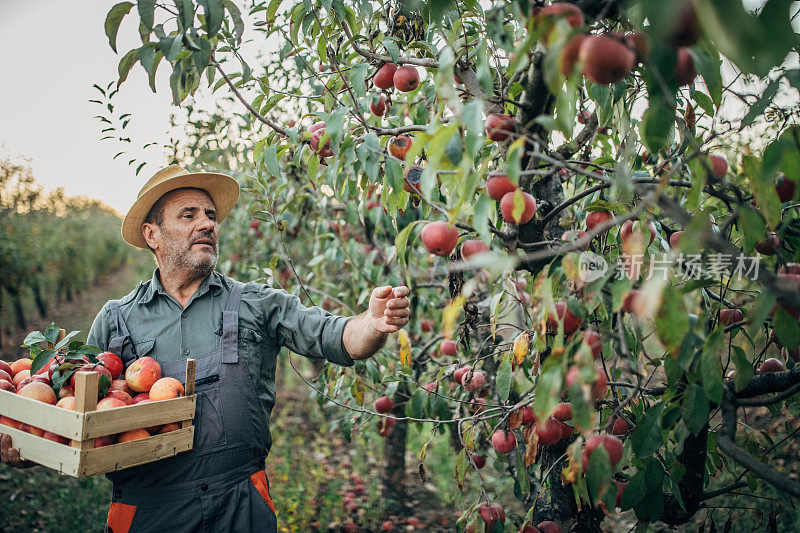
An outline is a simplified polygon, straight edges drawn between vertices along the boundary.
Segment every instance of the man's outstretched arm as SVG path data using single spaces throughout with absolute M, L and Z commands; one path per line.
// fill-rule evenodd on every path
M 344 329 L 342 338 L 345 349 L 354 360 L 365 359 L 375 354 L 385 343 L 389 333 L 395 332 L 401 329 L 407 324 L 410 313 L 410 303 L 407 297 L 410 291 L 406 286 L 393 287 L 384 286 L 373 289 L 370 299 L 368 310 L 348 321 Z

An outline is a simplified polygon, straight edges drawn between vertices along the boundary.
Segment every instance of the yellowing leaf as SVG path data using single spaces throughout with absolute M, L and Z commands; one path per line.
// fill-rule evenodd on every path
M 400 345 L 400 361 L 403 366 L 410 366 L 411 345 L 409 335 L 407 331 L 403 329 L 398 331 L 398 341 Z
M 443 331 L 445 338 L 452 338 L 454 329 L 455 323 L 461 312 L 465 303 L 465 299 L 463 296 L 459 295 L 450 302 L 443 311 Z
M 512 349 L 515 361 L 517 365 L 521 365 L 529 352 L 530 342 L 530 337 L 528 333 L 523 331 L 513 341 Z

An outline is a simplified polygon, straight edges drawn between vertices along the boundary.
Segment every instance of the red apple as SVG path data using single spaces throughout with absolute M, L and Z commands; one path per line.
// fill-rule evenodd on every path
M 468 365 L 455 370 L 453 374 L 453 379 L 455 382 L 460 384 L 464 376 L 472 367 Z
M 796 184 L 794 180 L 789 179 L 782 173 L 776 178 L 775 185 L 775 190 L 781 202 L 787 202 L 793 199 L 796 191 Z
M 413 194 L 420 194 L 420 187 L 421 177 L 424 170 L 422 166 L 414 164 L 412 165 L 405 171 L 404 176 L 403 190 Z
M 469 258 L 477 254 L 482 253 L 488 252 L 489 248 L 487 244 L 480 240 L 467 240 L 462 244 L 461 249 L 461 255 L 463 260 L 469 260 Z
M 561 527 L 556 523 L 552 521 L 541 521 L 537 526 L 540 533 L 563 533 Z
M 500 454 L 509 454 L 515 449 L 517 444 L 515 436 L 513 432 L 506 430 L 497 430 L 492 435 L 491 439 L 492 445 L 496 452 Z
M 617 418 L 614 422 L 612 429 L 612 435 L 625 435 L 630 429 L 629 424 L 622 418 Z
M 603 369 L 599 367 L 596 367 L 596 377 L 594 382 L 592 383 L 591 390 L 592 401 L 595 401 L 605 396 L 607 392 L 607 378 Z M 580 381 L 579 376 L 579 370 L 576 365 L 572 365 L 568 370 L 565 380 L 566 389 L 570 389 L 574 383 Z
M 694 58 L 688 48 L 683 47 L 678 49 L 675 70 L 675 77 L 680 86 L 687 85 L 693 81 L 698 75 L 695 65 Z
M 443 257 L 449 256 L 457 244 L 458 236 L 458 229 L 454 227 L 449 227 L 448 223 L 443 221 L 428 222 L 423 228 L 420 234 L 423 244 L 429 252 L 435 255 Z
M 677 11 L 670 33 L 668 41 L 673 47 L 690 46 L 696 44 L 700 37 L 701 31 L 696 11 L 692 0 L 683 0 Z
M 681 238 L 684 233 L 683 231 L 675 231 L 670 235 L 669 239 L 669 243 L 671 248 L 676 248 L 679 246 Z
M 0 379 L 0 390 L 5 390 L 13 393 L 16 389 L 11 381 L 3 379 Z
M 581 240 L 586 238 L 588 234 L 586 231 L 580 230 L 570 230 L 565 232 L 562 236 L 562 240 L 569 243 L 579 243 Z M 591 242 L 587 239 L 585 243 L 579 247 L 584 250 L 588 250 L 590 246 Z
M 397 68 L 394 63 L 386 63 L 380 67 L 373 78 L 373 84 L 380 89 L 389 90 L 394 86 L 393 82 L 393 78 Z
M 510 192 L 503 196 L 500 202 L 501 215 L 506 222 L 521 225 L 530 221 L 533 217 L 536 211 L 536 202 L 534 197 L 528 193 L 517 190 Z
M 743 312 L 739 309 L 724 309 L 720 311 L 719 318 L 720 323 L 726 326 L 730 326 L 735 323 L 742 322 L 744 318 Z
M 502 524 L 505 522 L 505 513 L 502 507 L 496 503 L 490 503 L 488 504 L 484 502 L 478 507 L 478 512 L 486 527 L 486 531 L 491 531 L 494 523 L 498 522 Z
M 119 400 L 125 403 L 125 405 L 133 405 L 133 400 L 131 396 L 127 393 L 123 391 L 117 390 L 110 390 L 107 394 L 105 398 L 114 398 Z
M 582 337 L 582 342 L 588 346 L 591 350 L 592 356 L 596 358 L 601 355 L 602 349 L 602 337 L 595 331 L 591 329 L 588 329 L 583 332 Z
M 650 39 L 647 34 L 635 32 L 625 34 L 624 39 L 629 48 L 634 51 L 637 63 L 642 63 L 649 58 L 651 51 L 651 44 Z
M 583 64 L 583 74 L 592 81 L 599 84 L 611 84 L 623 80 L 635 66 L 636 54 L 625 44 L 616 38 L 602 34 L 591 36 L 584 41 L 580 49 L 579 58 Z
M 370 110 L 374 115 L 379 116 L 383 116 L 386 111 L 386 99 L 385 95 L 381 95 L 377 103 L 372 99 L 369 106 Z
M 585 23 L 585 18 L 580 8 L 572 3 L 566 2 L 556 2 L 548 6 L 541 8 L 538 12 L 538 16 L 543 17 L 557 18 L 564 17 L 569 25 L 573 28 L 582 27 Z
M 614 436 L 598 434 L 594 434 L 588 438 L 585 445 L 582 457 L 583 469 L 587 470 L 590 458 L 594 451 L 601 445 L 605 448 L 608 453 L 610 463 L 612 468 L 616 466 L 622 458 L 623 452 L 623 445 L 621 440 Z
M 103 364 L 110 372 L 112 380 L 115 380 L 119 378 L 124 368 L 123 362 L 119 356 L 111 352 L 103 352 L 97 356 L 97 360 Z
M 620 236 L 622 241 L 625 242 L 630 238 L 634 231 L 639 231 L 639 227 L 640 225 L 639 220 L 635 222 L 631 220 L 626 220 L 622 225 L 620 229 Z M 652 222 L 648 222 L 648 229 L 650 233 L 650 239 L 648 245 L 652 244 L 656 234 L 656 230 L 655 226 Z
M 777 251 L 780 247 L 780 239 L 776 233 L 770 232 L 767 237 L 767 238 L 762 241 L 757 242 L 755 245 L 755 249 L 758 253 L 769 256 L 775 255 Z
M 554 410 L 552 417 L 559 421 L 564 421 L 571 420 L 573 416 L 571 403 L 566 402 L 562 402 L 557 405 Z
M 471 457 L 474 464 L 477 469 L 481 469 L 485 466 L 486 462 L 486 458 L 484 455 L 476 454 L 472 454 Z
M 500 201 L 506 194 L 515 191 L 517 188 L 504 172 L 500 171 L 494 171 L 490 173 L 486 183 L 486 190 L 489 197 L 496 201 Z
M 547 327 L 555 332 L 558 328 L 558 323 L 563 320 L 564 334 L 569 335 L 578 329 L 581 323 L 580 319 L 570 311 L 566 302 L 555 302 L 556 314 L 549 313 L 547 319 Z
M 545 421 L 544 425 L 540 424 L 535 427 L 535 430 L 538 437 L 538 443 L 542 446 L 548 446 L 556 443 L 562 439 L 562 429 L 559 421 L 552 417 L 550 417 Z
M 782 372 L 786 371 L 786 367 L 784 363 L 778 359 L 772 358 L 768 358 L 758 367 L 757 372 L 759 374 Z
M 396 421 L 396 419 L 381 417 L 377 424 L 377 429 L 380 436 L 385 437 L 389 435 Z
M 485 383 L 485 377 L 482 372 L 478 371 L 474 371 L 470 376 L 469 372 L 465 373 L 462 378 L 462 384 L 464 388 L 471 392 L 476 392 L 482 389 Z
M 505 141 L 515 130 L 515 119 L 509 114 L 491 113 L 487 118 L 485 122 L 485 128 L 487 136 L 490 140 L 497 142 Z
M 138 394 L 132 398 L 135 405 L 143 402 L 152 402 L 152 400 L 150 400 L 149 396 L 150 395 L 146 392 Z
M 129 404 L 127 404 L 122 400 L 115 397 L 105 397 L 97 403 L 96 411 L 102 411 L 116 408 L 120 407 L 124 407 Z
M 600 211 L 593 211 L 587 214 L 585 221 L 586 229 L 589 231 L 593 231 L 596 227 L 609 222 L 613 219 L 613 215 L 610 211 L 602 210 Z
M 161 368 L 159 364 L 155 359 L 146 356 L 133 361 L 126 371 L 125 375 L 125 379 L 129 387 L 135 392 L 148 392 L 155 382 L 161 378 Z
M 330 148 L 331 144 L 330 138 L 327 139 L 324 145 L 320 145 L 321 140 L 325 133 L 325 128 L 321 128 L 313 132 L 310 141 L 310 148 L 321 157 L 328 157 L 333 155 L 332 149 Z
M 560 58 L 560 69 L 562 74 L 566 77 L 568 77 L 572 74 L 579 59 L 580 50 L 588 36 L 580 33 L 568 41 L 561 51 Z
M 34 381 L 18 388 L 17 393 L 20 396 L 40 401 L 47 404 L 54 405 L 58 402 L 55 393 L 51 387 L 41 382 Z
M 392 399 L 387 396 L 382 396 L 375 401 L 374 405 L 376 412 L 383 414 L 390 412 L 394 406 Z
M 709 154 L 708 158 L 711 169 L 711 175 L 717 179 L 721 180 L 727 175 L 728 167 L 728 163 L 726 157 L 723 155 Z
M 14 373 L 11 366 L 6 361 L 0 360 L 0 370 L 4 371 L 8 374 L 12 376 L 13 376 Z
M 420 320 L 420 327 L 422 332 L 430 332 L 433 328 L 434 324 L 433 320 L 426 318 L 424 318 Z
M 404 160 L 413 143 L 413 139 L 411 137 L 404 135 L 398 135 L 390 139 L 388 145 L 388 150 L 391 155 L 397 159 Z
M 393 76 L 393 85 L 401 92 L 408 92 L 412 91 L 418 87 L 420 83 L 420 78 L 418 70 L 412 65 L 404 65 L 397 68 Z

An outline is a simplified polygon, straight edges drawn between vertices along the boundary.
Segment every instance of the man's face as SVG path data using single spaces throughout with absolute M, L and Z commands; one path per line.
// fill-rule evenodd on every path
M 156 242 L 155 253 L 159 263 L 169 270 L 186 271 L 192 279 L 202 279 L 213 271 L 218 259 L 219 225 L 217 220 L 215 206 L 205 191 L 194 189 L 179 189 L 168 193 L 166 200 L 162 223 L 160 227 L 152 225 L 154 229 L 152 236 Z

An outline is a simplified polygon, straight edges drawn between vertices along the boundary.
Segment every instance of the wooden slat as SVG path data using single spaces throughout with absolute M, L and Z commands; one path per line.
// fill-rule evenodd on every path
M 187 359 L 186 364 L 185 395 L 190 396 L 194 396 L 195 392 L 196 361 L 195 359 Z M 181 423 L 181 428 L 186 428 L 191 426 L 193 421 L 191 420 L 186 420 Z
M 61 444 L 6 426 L 2 426 L 2 432 L 11 435 L 13 446 L 18 449 L 22 459 L 30 460 L 53 469 L 60 473 L 77 477 L 80 458 L 80 451 L 65 444 Z
M 61 408 L 25 397 L 6 391 L 0 391 L 0 413 L 13 419 L 71 439 L 80 439 L 83 414 L 77 412 Z
M 185 395 L 188 396 L 193 395 L 195 392 L 196 359 L 186 359 L 186 376 L 184 388 L 185 390 Z
M 90 439 L 105 435 L 115 434 L 134 429 L 149 427 L 175 422 L 181 422 L 193 419 L 195 414 L 196 400 L 196 395 L 149 403 L 138 404 L 101 411 L 86 412 L 82 434 L 82 439 Z
M 193 446 L 193 440 L 194 426 L 187 428 L 181 429 L 143 439 L 103 447 L 80 452 L 81 458 L 81 465 L 78 473 L 80 477 L 115 471 L 134 466 L 173 456 L 179 453 L 191 450 Z
M 90 372 L 81 371 L 75 373 L 75 411 L 82 413 L 95 411 L 97 405 L 99 381 L 99 372 L 92 371 Z M 81 450 L 94 449 L 94 438 L 86 439 L 84 430 L 78 440 L 73 441 L 72 446 Z M 86 421 L 84 417 L 84 428 Z

